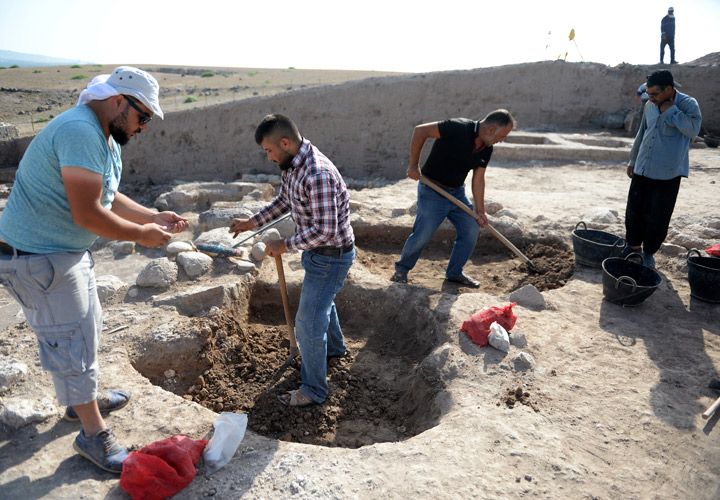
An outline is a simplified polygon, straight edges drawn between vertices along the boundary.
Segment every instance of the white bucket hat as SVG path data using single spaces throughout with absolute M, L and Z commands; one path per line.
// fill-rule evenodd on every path
M 94 100 L 102 100 L 115 95 L 129 95 L 139 100 L 156 116 L 163 120 L 164 116 L 159 104 L 159 85 L 156 79 L 148 73 L 135 67 L 123 66 L 117 68 L 109 75 L 97 75 L 81 93 L 78 100 L 78 105 Z

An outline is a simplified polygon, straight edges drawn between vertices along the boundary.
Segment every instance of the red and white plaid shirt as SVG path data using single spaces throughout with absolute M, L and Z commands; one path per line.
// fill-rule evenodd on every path
M 298 154 L 292 159 L 292 166 L 281 174 L 281 187 L 278 196 L 269 204 L 251 218 L 257 227 L 264 225 L 290 211 L 297 227 L 296 233 L 285 241 L 288 250 L 309 250 L 321 246 L 344 247 L 354 244 L 354 235 L 349 220 L 349 197 L 346 186 L 338 170 L 329 159 L 307 140 L 303 139 Z

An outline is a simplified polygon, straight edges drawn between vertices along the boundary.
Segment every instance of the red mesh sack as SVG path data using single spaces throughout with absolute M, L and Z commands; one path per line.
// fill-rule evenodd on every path
M 193 440 L 185 436 L 178 435 L 157 441 L 146 446 L 139 451 L 131 452 L 123 464 L 120 481 L 120 487 L 134 500 L 158 500 L 170 497 L 177 493 L 191 483 L 196 474 L 196 466 L 207 443 L 207 440 Z
M 517 303 L 511 303 L 502 307 L 493 306 L 477 312 L 462 324 L 461 329 L 470 339 L 474 343 L 480 346 L 484 346 L 488 345 L 488 338 L 490 331 L 490 325 L 494 322 L 498 322 L 505 330 L 510 331 L 514 326 L 517 318 L 512 309 Z
M 720 244 L 717 244 L 712 246 L 705 249 L 705 252 L 711 256 L 720 257 Z

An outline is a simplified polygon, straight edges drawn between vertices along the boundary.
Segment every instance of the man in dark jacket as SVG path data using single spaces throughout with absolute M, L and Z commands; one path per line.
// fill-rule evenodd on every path
M 660 55 L 660 64 L 664 64 L 664 56 L 665 46 L 668 45 L 670 50 L 670 55 L 671 59 L 670 64 L 676 64 L 674 40 L 675 36 L 675 19 L 673 7 L 670 7 L 666 16 L 663 17 L 661 21 L 661 32 Z

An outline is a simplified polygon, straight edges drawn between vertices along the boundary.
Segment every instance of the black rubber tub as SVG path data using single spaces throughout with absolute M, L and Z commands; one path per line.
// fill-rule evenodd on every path
M 637 253 L 632 253 L 624 258 L 613 257 L 605 259 L 602 263 L 603 275 L 603 292 L 605 299 L 612 303 L 624 306 L 637 306 L 654 293 L 662 281 L 660 275 L 653 269 L 642 265 L 642 256 Z
M 577 263 L 582 265 L 596 268 L 600 268 L 602 263 L 606 258 L 615 257 L 619 257 L 623 252 L 626 245 L 624 239 L 616 235 L 604 231 L 587 229 L 586 223 L 582 221 L 577 223 L 575 229 L 572 233 L 572 240 L 575 259 Z M 582 224 L 583 228 L 579 229 Z
M 688 266 L 688 279 L 691 291 L 691 296 L 700 300 L 712 303 L 720 303 L 720 258 L 710 256 L 706 257 L 702 256 L 697 249 L 693 249 L 688 252 L 687 260 Z

